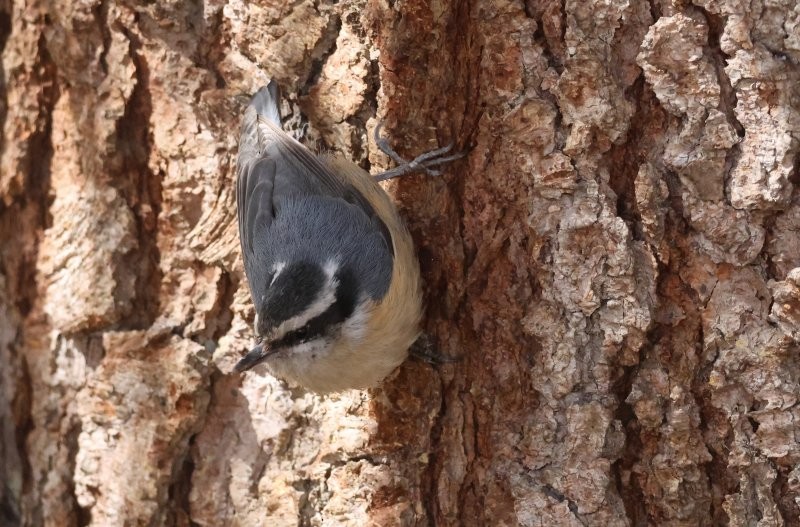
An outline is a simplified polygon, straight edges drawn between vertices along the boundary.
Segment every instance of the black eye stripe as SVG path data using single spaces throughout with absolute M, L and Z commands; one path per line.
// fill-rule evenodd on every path
M 303 326 L 303 327 L 288 333 L 278 340 L 271 343 L 272 346 L 277 347 L 288 347 L 312 340 L 324 335 L 326 327 L 319 326 L 315 327 L 311 327 L 313 320 Z

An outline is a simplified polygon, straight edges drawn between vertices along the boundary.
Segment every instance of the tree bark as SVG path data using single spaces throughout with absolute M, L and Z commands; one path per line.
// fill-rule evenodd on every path
M 0 431 L 0 525 L 317 526 L 800 525 L 800 30 L 797 0 L 585 1 L 297 0 L 154 2 L 91 0 L 0 0 Z M 413 232 L 426 284 L 426 328 L 441 353 L 461 360 L 435 366 L 410 359 L 379 388 L 322 397 L 285 384 L 262 372 L 232 375 L 233 363 L 252 342 L 252 311 L 239 255 L 233 193 L 237 128 L 249 95 L 272 77 L 285 89 L 287 126 L 315 147 L 334 150 L 375 172 L 390 166 L 370 135 L 379 120 L 400 152 L 409 157 L 451 141 L 471 152 L 439 177 L 409 176 L 386 184 Z

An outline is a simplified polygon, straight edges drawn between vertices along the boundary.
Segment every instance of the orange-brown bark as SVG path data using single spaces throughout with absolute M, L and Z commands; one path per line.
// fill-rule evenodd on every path
M 429 1 L 415 0 L 138 2 L 0 1 L 0 474 L 0 525 L 509 525 L 797 525 L 800 521 L 800 190 L 800 13 L 793 0 L 604 1 Z M 237 357 L 251 344 L 252 313 L 236 240 L 233 167 L 240 116 L 250 94 L 272 77 L 283 84 L 288 127 L 319 148 L 335 150 L 375 172 L 390 166 L 370 138 L 381 119 L 400 153 L 409 156 L 452 141 L 471 152 L 437 179 L 418 174 L 384 184 L 407 220 L 419 253 L 427 300 L 425 327 L 442 353 L 462 360 L 434 367 L 411 359 L 379 388 L 321 397 L 259 373 L 230 374 Z

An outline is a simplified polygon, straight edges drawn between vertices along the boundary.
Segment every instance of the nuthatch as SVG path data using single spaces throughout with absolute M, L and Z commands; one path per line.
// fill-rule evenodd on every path
M 376 182 L 420 169 L 432 174 L 438 174 L 432 167 L 463 156 L 459 154 L 446 156 L 449 147 L 437 149 L 406 164 L 375 131 L 377 144 L 402 166 L 375 177 L 348 161 L 327 155 L 318 156 L 284 132 L 281 126 L 279 90 L 274 80 L 255 94 L 243 118 L 237 166 L 237 213 L 244 266 L 256 312 L 255 327 L 257 345 L 238 362 L 235 368 L 239 373 L 263 362 L 276 377 L 295 382 L 311 390 L 321 393 L 373 386 L 382 380 L 406 359 L 409 349 L 420 334 L 422 303 L 420 273 L 411 238 L 392 201 Z

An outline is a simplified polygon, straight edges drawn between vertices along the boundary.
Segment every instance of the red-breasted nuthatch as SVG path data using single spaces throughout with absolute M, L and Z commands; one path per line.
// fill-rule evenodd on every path
M 241 133 L 237 166 L 237 213 L 244 266 L 256 312 L 255 325 L 257 345 L 238 362 L 235 369 L 240 372 L 264 362 L 274 375 L 320 393 L 373 386 L 382 380 L 407 358 L 409 348 L 419 335 L 422 304 L 420 273 L 411 237 L 391 200 L 376 182 L 420 169 L 436 175 L 432 167 L 457 158 L 462 154 L 446 156 L 449 147 L 438 149 L 405 163 L 375 131 L 378 145 L 402 166 L 374 177 L 353 163 L 328 155 L 316 155 L 281 129 L 279 89 L 274 81 L 256 93 L 245 113 Z

